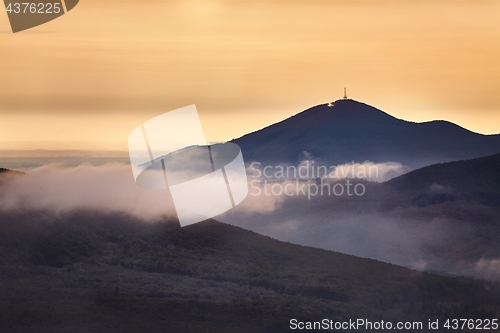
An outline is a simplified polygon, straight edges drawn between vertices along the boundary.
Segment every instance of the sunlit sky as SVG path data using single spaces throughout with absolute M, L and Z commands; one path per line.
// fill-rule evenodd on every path
M 286 118 L 309 107 L 341 98 L 345 86 L 350 98 L 372 105 L 402 119 L 419 122 L 437 119 L 449 120 L 473 131 L 487 134 L 500 133 L 500 1 L 244 1 L 191 1 L 122 2 L 81 0 L 79 5 L 69 13 L 44 25 L 12 35 L 6 13 L 0 11 L 0 149 L 108 149 L 127 150 L 127 135 L 137 126 L 156 115 L 187 105 L 196 103 L 208 142 L 229 140 Z

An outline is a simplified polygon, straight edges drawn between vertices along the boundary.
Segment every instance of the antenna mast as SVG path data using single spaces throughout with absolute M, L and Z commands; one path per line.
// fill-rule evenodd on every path
M 346 88 L 344 88 L 344 94 L 343 99 L 346 100 L 347 98 Z

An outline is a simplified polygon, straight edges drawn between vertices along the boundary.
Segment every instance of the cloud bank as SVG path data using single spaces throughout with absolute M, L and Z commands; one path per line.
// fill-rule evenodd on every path
M 99 166 L 82 165 L 72 168 L 66 168 L 55 165 L 42 166 L 22 175 L 2 175 L 3 182 L 0 186 L 0 210 L 46 210 L 57 214 L 70 212 L 76 210 L 85 209 L 108 213 L 118 212 L 128 214 L 144 220 L 154 220 L 161 219 L 174 214 L 169 205 L 170 198 L 167 191 L 142 189 L 136 185 L 129 165 L 114 163 Z

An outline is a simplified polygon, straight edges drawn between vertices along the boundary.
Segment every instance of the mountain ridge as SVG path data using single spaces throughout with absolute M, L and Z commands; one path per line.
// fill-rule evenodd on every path
M 23 265 L 6 264 L 5 258 L 0 259 L 0 329 L 7 332 L 46 332 L 61 331 L 84 332 L 171 332 L 290 332 L 289 321 L 293 317 L 303 321 L 330 319 L 366 318 L 372 321 L 427 321 L 428 316 L 434 318 L 482 316 L 486 318 L 497 317 L 500 303 L 500 284 L 437 276 L 373 260 L 282 242 L 236 227 L 210 220 L 183 228 L 175 228 L 170 225 L 141 223 L 119 215 L 106 215 L 84 211 L 62 216 L 49 216 L 43 212 L 19 212 L 0 216 L 0 227 L 3 249 L 9 260 L 22 261 Z
M 367 104 L 352 100 L 337 100 L 332 105 L 326 104 L 317 105 L 279 122 L 232 140 L 240 146 L 247 161 L 258 161 L 264 164 L 299 164 L 304 152 L 308 152 L 316 160 L 325 164 L 336 165 L 345 163 L 370 161 L 378 163 L 391 162 L 399 162 L 413 169 L 432 164 L 462 159 L 467 159 L 494 154 L 500 152 L 500 134 L 486 135 L 473 132 L 451 122 L 443 120 L 436 120 L 420 123 L 399 119 L 381 110 Z

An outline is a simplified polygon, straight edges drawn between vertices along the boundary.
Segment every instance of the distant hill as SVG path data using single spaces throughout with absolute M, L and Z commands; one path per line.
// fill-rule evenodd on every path
M 96 166 L 114 162 L 121 163 L 130 163 L 128 151 L 95 151 L 73 150 L 0 150 L 0 165 L 1 167 L 13 170 L 19 169 L 23 170 L 30 169 L 52 164 L 64 167 L 75 167 L 82 164 L 88 164 Z
M 309 199 L 304 196 L 281 197 L 273 211 L 261 212 L 256 208 L 254 214 L 242 205 L 218 219 L 285 241 L 322 248 L 417 268 L 500 280 L 500 265 L 496 265 L 500 257 L 500 163 L 500 153 L 490 156 L 469 160 L 450 162 L 428 166 L 408 173 L 383 183 L 376 183 L 355 179 L 350 182 L 364 184 L 367 193 L 362 196 L 314 196 Z M 246 199 L 259 203 L 274 200 L 272 196 Z
M 83 212 L 55 217 L 42 212 L 19 213 L 2 213 L 0 219 L 0 331 L 5 332 L 288 332 L 290 319 L 295 318 L 301 321 L 319 321 L 325 318 L 338 321 L 360 318 L 376 321 L 421 321 L 425 324 L 429 318 L 443 320 L 450 318 L 497 318 L 500 314 L 500 284 L 431 275 L 380 262 L 282 242 L 211 220 L 180 229 L 168 224 L 144 224 L 124 217 Z
M 469 160 L 456 161 L 428 166 L 393 179 L 381 185 L 384 190 L 399 195 L 405 193 L 413 195 L 412 203 L 416 202 L 417 196 L 426 194 L 430 197 L 433 195 L 437 196 L 448 193 L 451 197 L 463 200 L 473 201 L 500 209 L 500 153 L 495 155 Z
M 377 162 L 399 162 L 413 169 L 432 164 L 456 160 L 467 159 L 490 155 L 500 152 L 500 135 L 485 135 L 474 133 L 447 121 L 433 121 L 421 123 L 408 122 L 394 117 L 369 105 L 352 100 L 338 100 L 331 105 L 324 104 L 313 107 L 285 120 L 234 140 L 242 149 L 246 162 L 258 161 L 264 164 L 272 164 L 286 163 L 297 165 L 304 152 L 310 153 L 314 159 L 328 165 L 336 165 L 345 163 L 370 161 Z
M 11 170 L 9 169 L 4 168 L 0 168 L 0 184 L 1 184 L 3 180 L 8 179 L 6 178 L 10 175 L 20 175 L 24 174 L 24 172 Z

